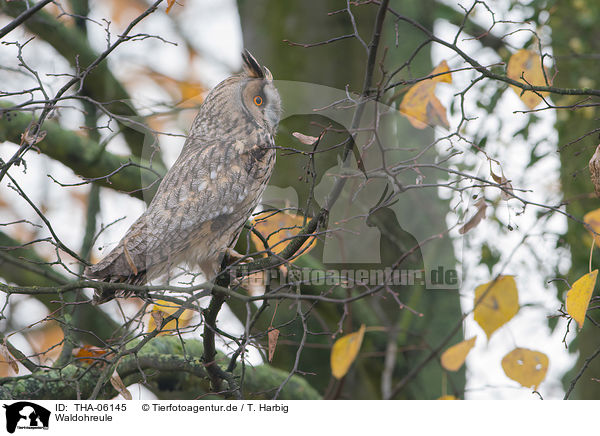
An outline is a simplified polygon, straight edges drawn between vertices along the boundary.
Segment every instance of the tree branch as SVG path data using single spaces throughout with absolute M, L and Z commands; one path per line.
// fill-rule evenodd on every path
M 57 122 L 48 120 L 43 125 L 47 133 L 42 141 L 35 145 L 39 151 L 71 168 L 76 173 L 87 179 L 92 179 L 103 186 L 127 193 L 141 199 L 145 197 L 143 191 L 144 185 L 150 187 L 146 198 L 151 198 L 158 184 L 158 175 L 166 174 L 166 168 L 155 161 L 151 165 L 134 157 L 121 157 L 106 151 L 104 147 L 92 140 L 62 128 Z M 0 141 L 8 141 L 18 144 L 22 141 L 21 137 L 28 128 L 35 118 L 31 115 L 23 112 L 12 111 L 4 114 L 0 118 Z M 2 102 L 0 106 L 0 115 L 3 108 L 11 107 L 10 103 Z
M 428 29 L 411 18 L 402 15 L 389 8 L 389 12 L 398 19 L 408 23 L 425 34 L 430 40 L 448 48 L 452 50 L 475 69 L 487 78 L 506 83 L 517 87 L 525 91 L 530 91 L 538 93 L 550 93 L 564 95 L 600 96 L 600 89 L 596 89 L 584 87 L 580 88 L 562 88 L 551 86 L 535 86 L 512 79 L 505 75 L 497 74 L 491 71 L 476 60 L 467 54 L 455 44 L 446 41 L 437 37 Z M 373 0 L 375 3 L 383 5 L 384 1 Z
M 6 35 L 27 20 L 37 12 L 53 0 L 42 0 L 32 7 L 28 8 L 19 15 L 12 21 L 0 30 L 0 39 Z
M 130 39 L 128 34 L 134 26 L 155 10 L 162 0 L 158 0 L 131 22 L 122 34 L 105 51 L 98 55 L 89 46 L 84 34 L 76 27 L 68 28 L 45 12 L 41 11 L 25 23 L 28 29 L 41 37 L 49 43 L 65 57 L 77 71 L 73 78 L 60 89 L 52 100 L 47 101 L 38 119 L 35 123 L 33 134 L 37 136 L 42 125 L 58 100 L 73 86 L 79 83 L 85 93 L 97 101 L 110 101 L 104 108 L 111 113 L 129 116 L 136 115 L 131 106 L 123 102 L 130 99 L 127 93 L 117 80 L 113 77 L 104 61 L 120 44 Z M 133 154 L 139 158 L 143 155 L 144 139 L 143 133 L 129 127 L 118 117 L 117 121 L 121 124 L 125 138 Z M 16 16 L 24 11 L 24 6 L 15 2 L 0 2 L 0 7 L 7 15 Z M 0 175 L 0 180 L 11 166 L 31 147 L 24 143 L 16 154 L 1 168 Z M 160 163 L 160 156 L 155 153 L 154 160 Z
M 61 302 L 56 301 L 59 291 L 56 286 L 70 283 L 69 279 L 58 272 L 35 252 L 34 248 L 24 247 L 18 242 L 0 231 L 0 275 L 6 283 L 13 283 L 30 286 L 47 286 L 55 291 L 47 293 L 31 293 L 34 297 L 46 306 L 51 313 L 61 307 Z M 111 337 L 119 325 L 97 307 L 87 304 L 77 306 L 75 325 L 83 331 L 77 337 L 89 343 L 98 343 L 98 338 L 105 339 Z M 83 330 L 90 330 L 94 335 L 84 335 Z M 0 287 L 7 286 L 0 282 Z
M 185 355 L 182 350 L 180 337 L 174 336 L 161 336 L 151 340 L 136 353 L 123 357 L 116 369 L 127 386 L 138 381 L 148 386 L 160 396 L 171 397 L 174 393 L 183 394 L 187 398 L 196 398 L 211 393 L 208 378 L 208 374 L 201 359 L 203 347 L 199 340 L 185 340 Z M 0 399 L 7 400 L 16 399 L 29 400 L 52 399 L 72 399 L 89 397 L 102 371 L 102 358 L 92 366 L 84 363 L 71 364 L 59 370 L 55 369 L 39 371 L 29 375 L 0 379 Z M 264 365 L 260 365 L 253 368 L 246 368 L 244 379 L 245 390 L 250 393 L 248 398 L 259 399 L 266 399 L 271 391 L 275 390 L 287 376 L 286 372 Z M 280 399 L 320 399 L 320 395 L 301 377 L 293 376 L 280 394 Z M 107 399 L 116 396 L 117 392 L 107 383 L 100 392 L 100 398 Z M 224 362 L 227 357 L 218 352 L 217 359 Z M 127 348 L 134 348 L 139 341 L 132 341 Z M 235 376 L 239 377 L 240 371 L 235 371 Z

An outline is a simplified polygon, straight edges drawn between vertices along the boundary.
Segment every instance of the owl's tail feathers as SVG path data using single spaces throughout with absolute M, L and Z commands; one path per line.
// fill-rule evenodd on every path
M 113 256 L 114 251 L 97 264 L 87 267 L 84 271 L 84 275 L 88 278 L 103 281 L 109 283 L 122 283 L 134 285 L 144 285 L 146 282 L 146 270 L 141 271 L 136 270 L 135 273 L 128 268 L 127 273 L 123 273 L 124 270 L 120 264 L 122 264 L 122 258 L 123 254 L 119 255 Z M 127 297 L 134 293 L 128 290 L 108 289 L 97 289 L 92 300 L 93 304 L 98 305 L 109 301 L 117 297 Z

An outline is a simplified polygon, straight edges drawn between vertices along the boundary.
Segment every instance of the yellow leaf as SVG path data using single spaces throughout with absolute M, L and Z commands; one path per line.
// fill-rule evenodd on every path
M 586 314 L 590 300 L 594 290 L 598 273 L 598 270 L 594 270 L 578 279 L 567 293 L 566 302 L 566 309 L 568 313 L 578 324 L 581 329 L 584 323 Z
M 64 333 L 59 323 L 55 321 L 51 320 L 42 323 L 42 328 L 28 332 L 24 335 L 32 347 L 35 353 L 39 354 L 39 358 L 42 363 L 52 362 L 56 360 L 60 354 L 62 349 L 62 345 L 64 341 Z
M 507 322 L 519 311 L 518 292 L 515 281 L 513 276 L 500 276 L 494 281 L 478 286 L 475 291 L 475 300 L 474 319 L 486 333 L 488 340 L 495 331 Z
M 73 354 L 77 359 L 78 362 L 90 365 L 98 361 L 103 358 L 107 358 L 111 354 L 109 349 L 102 348 L 89 345 L 85 345 L 73 350 Z
M 45 7 L 45 11 L 49 14 L 54 17 L 62 23 L 60 24 L 69 27 L 74 27 L 76 15 L 71 6 L 71 4 L 64 2 L 52 2 L 47 6 Z
M 516 381 L 525 387 L 533 387 L 535 390 L 545 378 L 549 364 L 549 360 L 546 354 L 540 352 L 522 348 L 516 348 L 502 358 L 502 367 L 506 375 L 511 379 Z
M 424 129 L 428 124 L 433 126 L 440 125 L 449 128 L 449 124 L 446 116 L 446 110 L 435 95 L 435 88 L 437 83 L 452 83 L 451 75 L 446 61 L 442 61 L 432 72 L 431 75 L 441 74 L 430 79 L 424 80 L 417 83 L 410 88 L 405 95 L 399 107 L 399 111 L 408 118 L 409 122 L 415 127 L 419 129 Z
M 291 240 L 303 229 L 304 216 L 290 213 L 282 213 L 264 212 L 257 215 L 253 220 L 254 227 L 267 241 L 269 247 L 273 253 L 277 254 L 281 253 Z M 316 238 L 312 237 L 307 239 L 297 253 L 306 254 L 316 245 Z M 251 235 L 251 240 L 258 251 L 262 251 L 265 249 L 262 240 L 252 232 Z
M 541 56 L 534 52 L 526 49 L 522 49 L 512 55 L 508 63 L 507 70 L 507 76 L 512 79 L 522 83 L 534 86 L 547 86 L 542 68 Z M 518 87 L 510 85 L 512 88 L 529 109 L 533 109 L 543 100 L 540 95 L 545 96 L 549 93 L 539 93 L 539 95 L 531 91 L 524 91 Z
M 180 306 L 174 303 L 158 299 L 152 307 L 151 312 L 160 312 L 159 314 L 151 315 L 148 321 L 148 332 L 151 332 L 155 330 L 157 326 L 157 320 L 159 320 L 162 325 L 162 319 L 174 314 L 180 309 Z M 172 320 L 161 326 L 161 330 L 173 330 L 177 328 L 183 328 L 189 324 L 194 314 L 193 310 L 185 309 L 181 315 L 179 316 L 177 320 Z M 158 335 L 169 334 L 169 332 L 162 332 Z
M 468 340 L 465 340 L 449 348 L 442 354 L 441 359 L 441 363 L 443 368 L 450 371 L 457 371 L 463 364 L 467 356 L 470 351 L 474 346 L 476 341 L 476 336 Z
M 426 111 L 427 116 L 426 117 L 429 124 L 433 126 L 441 126 L 449 130 L 449 123 L 447 119 L 446 113 L 446 109 L 435 95 L 433 95 L 427 104 Z
M 453 395 L 444 395 L 438 398 L 436 399 L 438 400 L 457 400 L 457 398 Z
M 117 0 L 110 0 L 111 17 L 111 21 L 115 23 L 120 27 L 128 24 L 143 12 L 146 10 L 147 6 L 142 0 L 129 1 Z
M 202 103 L 204 99 L 203 96 L 206 90 L 204 86 L 196 82 L 192 81 L 178 81 L 177 84 L 179 91 L 181 95 L 181 102 L 178 106 L 187 107 L 195 107 Z
M 166 13 L 168 14 L 173 6 L 176 2 L 176 0 L 167 0 L 167 4 Z
M 178 107 L 187 108 L 193 108 L 199 106 L 203 101 L 204 94 L 207 90 L 204 86 L 192 77 L 191 73 L 188 73 L 189 80 L 180 80 L 147 68 L 142 71 L 142 72 L 168 93 L 176 102 Z
M 590 212 L 584 215 L 583 219 L 584 223 L 588 226 L 588 230 L 592 236 L 595 240 L 595 244 L 600 247 L 600 208 Z
M 365 325 L 362 325 L 358 331 L 344 336 L 338 339 L 333 345 L 331 355 L 331 367 L 333 376 L 340 379 L 346 375 L 350 367 L 356 358 L 361 347 L 365 331 Z

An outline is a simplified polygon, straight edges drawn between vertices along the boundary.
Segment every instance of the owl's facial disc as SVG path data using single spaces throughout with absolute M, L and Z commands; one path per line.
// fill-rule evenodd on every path
M 242 95 L 243 102 L 246 109 L 249 113 L 259 125 L 267 129 L 271 134 L 275 133 L 280 119 L 281 107 L 279 93 L 273 85 L 271 81 L 262 79 L 251 79 L 244 84 Z
M 280 97 L 278 92 L 275 87 L 271 83 L 267 83 L 264 88 L 264 92 L 266 97 L 266 106 L 264 112 L 265 120 L 270 131 L 274 134 L 277 129 L 280 120 L 281 112 L 281 106 Z

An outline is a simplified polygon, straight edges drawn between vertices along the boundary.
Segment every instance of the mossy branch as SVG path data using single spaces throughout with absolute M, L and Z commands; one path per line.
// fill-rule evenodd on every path
M 185 340 L 185 351 L 179 338 L 174 336 L 162 336 L 153 339 L 143 346 L 137 354 L 122 358 L 117 368 L 117 372 L 126 385 L 141 382 L 162 398 L 183 398 L 192 399 L 208 395 L 212 398 L 223 398 L 210 392 L 210 385 L 207 372 L 201 360 L 203 353 L 203 346 L 200 340 Z M 20 399 L 24 400 L 59 399 L 63 400 L 68 399 L 87 398 L 91 393 L 102 371 L 102 360 L 94 364 L 72 363 L 60 369 L 41 370 L 35 373 L 18 377 L 9 377 L 0 380 L 0 399 L 5 400 Z M 246 367 L 243 386 L 244 398 L 259 399 L 268 399 L 288 375 L 285 371 L 279 370 L 266 365 L 261 365 L 254 367 Z M 320 395 L 302 377 L 293 376 L 280 393 L 279 399 L 321 399 Z M 106 399 L 116 397 L 117 393 L 108 382 L 100 392 L 99 398 Z M 224 362 L 228 359 L 221 353 L 217 353 L 217 359 Z M 241 377 L 241 368 L 234 372 L 234 377 Z M 132 341 L 127 348 L 132 348 L 136 346 L 137 341 Z
M 23 247 L 19 242 L 0 231 L 0 275 L 5 283 L 14 283 L 20 285 L 47 286 L 54 286 L 68 284 L 70 280 L 58 272 L 42 258 L 30 247 Z M 111 337 L 119 325 L 100 309 L 87 303 L 86 305 L 78 305 L 74 317 L 74 325 L 80 330 L 79 338 L 85 342 L 100 345 L 97 338 L 105 339 Z M 56 310 L 63 304 L 58 301 L 58 289 L 56 293 L 42 294 L 36 294 L 35 298 L 45 305 L 51 313 Z M 90 330 L 94 335 L 83 333 Z
M 75 173 L 87 179 L 92 179 L 103 186 L 127 193 L 140 199 L 153 197 L 153 192 L 158 186 L 158 177 L 166 172 L 166 168 L 154 161 L 152 165 L 135 157 L 118 156 L 107 151 L 98 143 L 90 139 L 63 128 L 55 121 L 48 120 L 44 124 L 43 128 L 46 132 L 44 139 L 35 145 L 39 151 L 71 168 Z M 32 115 L 25 112 L 12 111 L 0 117 L 0 141 L 8 141 L 18 144 L 22 141 L 21 137 L 33 120 Z M 0 109 L 11 107 L 9 103 L 1 102 Z M 145 195 L 143 191 L 144 186 L 149 187 Z

